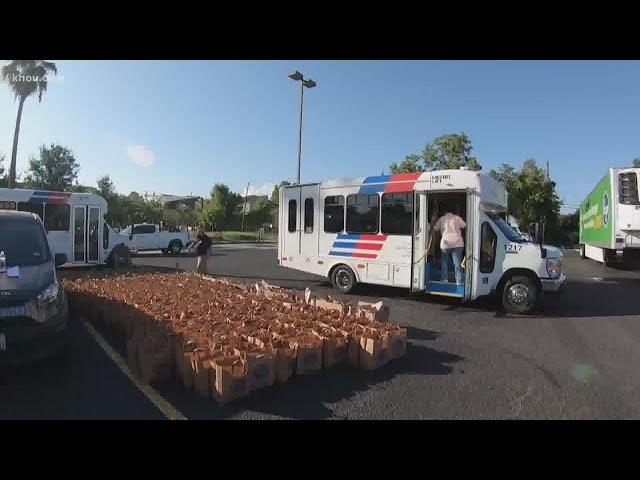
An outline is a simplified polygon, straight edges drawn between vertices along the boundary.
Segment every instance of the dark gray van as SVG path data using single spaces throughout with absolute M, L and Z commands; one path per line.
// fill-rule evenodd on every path
M 68 303 L 63 288 L 58 282 L 55 266 L 65 263 L 67 259 L 65 254 L 58 254 L 54 257 L 49 246 L 42 222 L 34 213 L 0 210 L 0 365 L 13 364 L 53 356 L 66 350 L 69 319 Z

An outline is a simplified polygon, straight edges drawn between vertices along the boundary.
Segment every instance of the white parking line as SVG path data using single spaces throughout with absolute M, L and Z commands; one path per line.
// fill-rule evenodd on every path
M 183 414 L 156 391 L 151 386 L 141 383 L 129 369 L 126 361 L 115 351 L 98 331 L 85 319 L 81 319 L 82 324 L 88 332 L 104 351 L 107 355 L 129 379 L 145 396 L 148 399 L 159 409 L 168 420 L 188 420 Z

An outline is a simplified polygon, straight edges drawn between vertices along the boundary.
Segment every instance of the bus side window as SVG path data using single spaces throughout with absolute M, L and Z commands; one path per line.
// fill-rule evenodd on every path
M 347 233 L 378 233 L 379 227 L 379 206 L 380 198 L 378 194 L 365 195 L 361 194 L 347 196 L 346 227 Z
M 44 204 L 42 203 L 18 202 L 17 206 L 17 210 L 20 211 L 28 212 L 37 214 L 42 221 L 44 218 Z
M 324 202 L 324 232 L 329 233 L 341 233 L 344 229 L 344 202 L 345 204 L 344 196 L 341 195 L 337 196 L 326 196 Z
M 295 199 L 290 199 L 288 205 L 288 232 L 292 233 L 296 231 L 297 221 L 297 203 Z
M 108 249 L 109 245 L 109 230 L 106 223 L 104 223 L 103 226 L 103 249 Z
M 497 236 L 487 221 L 482 223 L 481 232 L 480 257 L 479 268 L 481 273 L 489 273 L 493 272 L 495 264 L 496 252 Z
M 314 213 L 314 203 L 312 198 L 305 199 L 304 209 L 305 213 L 304 222 L 304 233 L 308 234 L 313 233 Z
M 67 204 L 47 204 L 45 208 L 45 214 L 44 223 L 46 231 L 69 231 L 70 223 L 70 206 Z

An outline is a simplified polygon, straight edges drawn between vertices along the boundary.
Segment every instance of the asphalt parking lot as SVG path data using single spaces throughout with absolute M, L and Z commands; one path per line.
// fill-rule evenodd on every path
M 472 419 L 606 419 L 640 418 L 640 374 L 635 368 L 640 358 L 640 272 L 604 267 L 590 260 L 580 260 L 574 251 L 566 251 L 564 265 L 568 280 L 565 294 L 547 295 L 538 313 L 526 316 L 512 316 L 497 312 L 492 298 L 463 305 L 451 300 L 416 295 L 411 297 L 402 289 L 368 287 L 357 296 L 370 299 L 384 299 L 391 309 L 391 321 L 407 327 L 410 341 L 406 357 L 371 373 L 343 366 L 314 377 L 295 377 L 287 384 L 256 392 L 249 398 L 224 407 L 170 382 L 152 386 L 188 419 L 221 418 L 246 419 L 420 419 L 441 418 Z M 38 365 L 0 373 L 0 418 L 160 418 L 164 417 L 111 361 L 77 320 L 73 320 L 71 357 L 54 365 Z M 215 254 L 210 263 L 212 273 L 246 281 L 261 279 L 288 287 L 310 287 L 319 293 L 334 293 L 326 279 L 278 267 L 273 247 L 215 246 Z M 134 258 L 134 263 L 170 268 L 195 269 L 195 257 L 184 255 L 169 257 L 151 253 Z M 36 400 L 46 394 L 47 403 Z

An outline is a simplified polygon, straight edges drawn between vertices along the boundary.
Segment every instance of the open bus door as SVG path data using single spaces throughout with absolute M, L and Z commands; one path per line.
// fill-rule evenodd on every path
M 465 258 L 464 279 L 464 301 L 471 300 L 473 291 L 473 279 L 477 261 L 473 254 L 476 250 L 477 237 L 476 233 L 479 214 L 479 198 L 477 192 L 473 189 L 468 189 L 467 192 L 465 241 Z
M 411 277 L 411 281 L 410 292 L 424 291 L 426 285 L 427 245 L 429 234 L 427 193 L 424 191 L 414 191 L 413 200 L 412 232 Z

